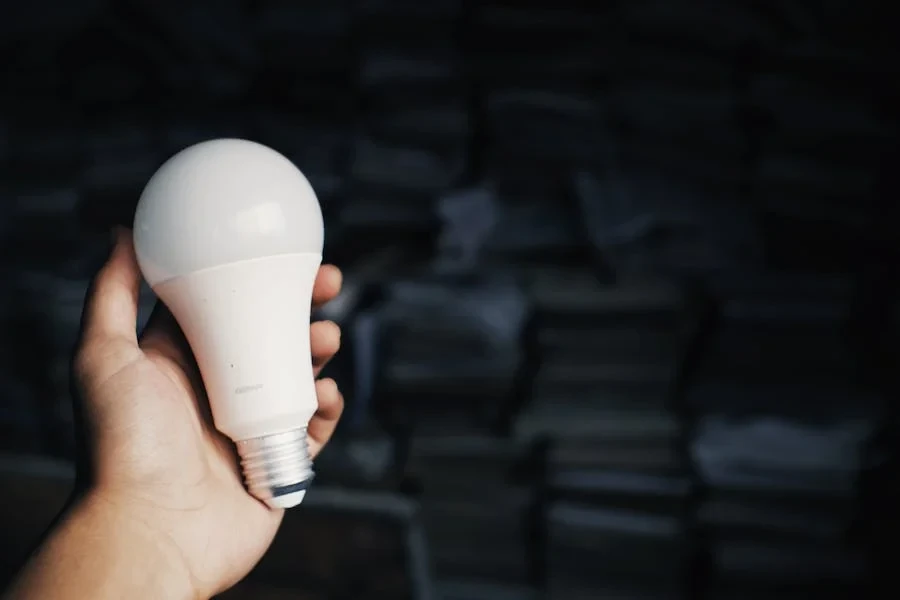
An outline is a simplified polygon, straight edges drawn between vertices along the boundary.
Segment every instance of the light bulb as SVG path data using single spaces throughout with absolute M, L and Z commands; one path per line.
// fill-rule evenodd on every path
M 161 301 L 168 307 L 186 336 L 199 366 L 216 428 L 236 442 L 247 490 L 272 508 L 290 508 L 301 503 L 313 476 L 306 429 L 317 408 L 310 344 L 310 316 L 312 291 L 322 255 L 324 231 L 321 211 L 316 195 L 304 175 L 284 156 L 258 143 L 236 139 L 219 139 L 196 144 L 177 153 L 160 167 L 147 184 L 139 200 L 134 221 L 135 250 L 142 273 Z

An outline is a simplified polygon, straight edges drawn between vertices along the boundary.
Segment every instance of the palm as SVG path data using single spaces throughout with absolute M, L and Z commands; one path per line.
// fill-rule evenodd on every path
M 117 404 L 113 418 L 116 428 L 104 430 L 98 441 L 103 446 L 95 463 L 99 469 L 110 469 L 117 485 L 129 488 L 130 496 L 147 508 L 157 522 L 166 524 L 168 533 L 186 558 L 189 569 L 202 587 L 208 587 L 219 573 L 232 573 L 232 585 L 250 570 L 269 546 L 281 521 L 283 511 L 272 511 L 247 493 L 242 485 L 231 441 L 211 427 L 202 412 L 205 400 L 201 397 L 190 373 L 186 373 L 174 358 L 152 349 L 134 360 L 126 354 L 123 368 L 92 392 L 95 397 L 128 398 L 128 402 Z

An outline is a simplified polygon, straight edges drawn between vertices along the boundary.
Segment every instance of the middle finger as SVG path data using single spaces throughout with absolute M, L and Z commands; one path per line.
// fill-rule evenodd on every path
M 335 323 L 331 321 L 321 321 L 313 323 L 310 327 L 310 335 L 311 351 L 314 370 L 314 374 L 318 376 L 322 369 L 339 350 L 341 341 L 341 331 L 339 326 Z

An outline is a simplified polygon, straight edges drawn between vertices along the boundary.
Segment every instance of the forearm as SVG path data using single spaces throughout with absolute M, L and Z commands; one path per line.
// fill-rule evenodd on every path
M 190 577 L 179 561 L 177 550 L 123 508 L 97 497 L 88 497 L 76 503 L 60 521 L 22 571 L 5 597 L 9 600 L 69 600 L 89 598 L 99 600 L 128 598 L 136 600 L 166 598 L 187 600 L 194 597 Z

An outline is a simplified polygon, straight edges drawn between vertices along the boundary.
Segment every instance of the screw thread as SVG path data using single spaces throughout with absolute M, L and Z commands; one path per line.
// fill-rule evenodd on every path
M 308 444 L 306 427 L 285 432 L 238 441 L 236 445 L 240 457 L 245 485 L 250 493 L 273 508 L 287 508 L 298 504 L 314 476 L 313 466 Z

